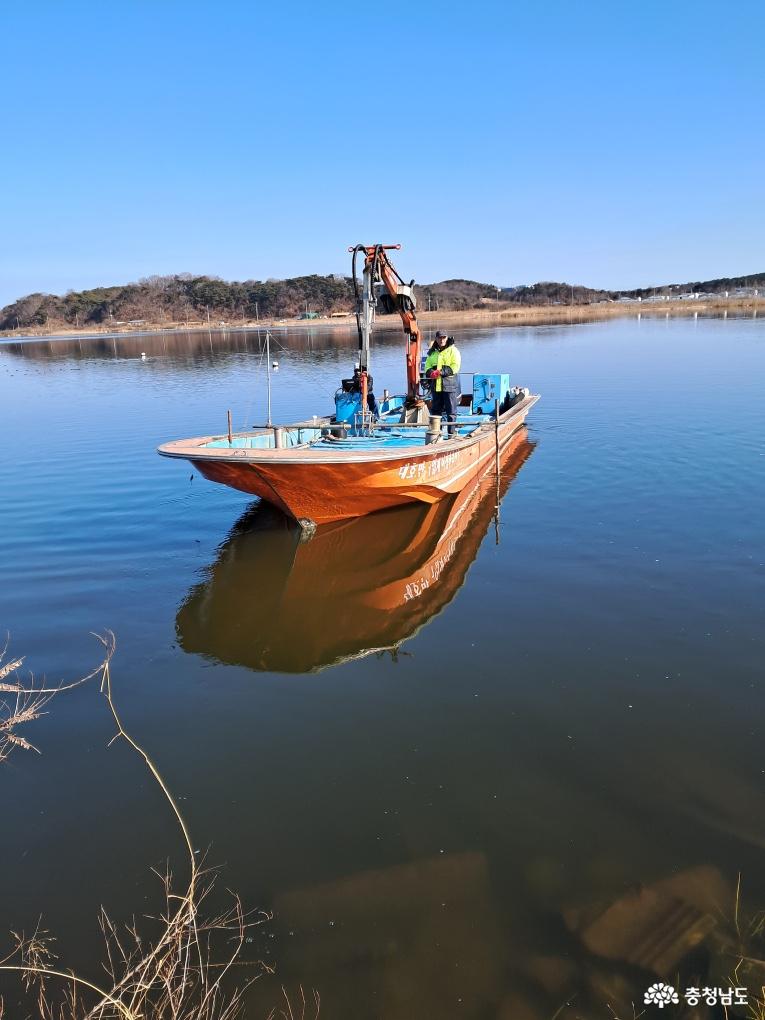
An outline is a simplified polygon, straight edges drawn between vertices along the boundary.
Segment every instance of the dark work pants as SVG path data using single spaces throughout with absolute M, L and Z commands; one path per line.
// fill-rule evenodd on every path
M 431 405 L 431 414 L 437 415 L 441 415 L 443 420 L 449 423 L 448 431 L 450 436 L 455 434 L 456 429 L 455 425 L 451 424 L 456 422 L 458 398 L 459 394 L 456 392 L 450 392 L 440 391 L 433 394 Z

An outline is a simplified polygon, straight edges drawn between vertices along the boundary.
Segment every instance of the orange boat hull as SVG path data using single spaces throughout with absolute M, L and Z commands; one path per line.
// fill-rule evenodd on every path
M 206 478 L 259 497 L 275 505 L 297 520 L 308 519 L 319 525 L 346 518 L 364 515 L 394 506 L 412 502 L 434 503 L 447 495 L 457 493 L 492 466 L 496 455 L 496 441 L 492 432 L 478 439 L 439 444 L 435 455 L 430 447 L 405 449 L 397 459 L 332 462 L 306 462 L 276 463 L 211 460 L 193 460 L 194 467 Z M 500 432 L 501 453 L 524 422 L 517 422 L 514 429 Z
M 161 455 L 189 460 L 203 477 L 264 499 L 301 523 L 310 522 L 319 525 L 361 516 L 408 503 L 430 504 L 459 492 L 491 468 L 525 422 L 526 416 L 539 397 L 531 394 L 500 416 L 497 428 L 493 420 L 481 421 L 471 432 L 427 445 L 423 428 L 420 440 L 409 443 L 358 445 L 313 440 L 331 435 L 333 424 L 331 417 L 279 428 L 265 427 L 254 433 L 173 441 L 158 448 Z M 298 445 L 291 447 L 276 442 L 276 434 L 287 430 L 298 436 Z

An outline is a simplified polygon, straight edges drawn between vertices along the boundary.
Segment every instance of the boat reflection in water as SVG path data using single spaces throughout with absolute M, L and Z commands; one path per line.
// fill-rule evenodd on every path
M 464 580 L 496 511 L 496 473 L 492 470 L 457 494 L 430 505 L 410 504 L 320 527 L 309 541 L 302 541 L 300 528 L 268 504 L 258 504 L 239 519 L 203 582 L 193 587 L 177 612 L 176 627 L 179 644 L 186 651 L 228 664 L 240 665 L 259 671 L 314 672 L 346 660 L 388 650 L 393 651 L 452 600 Z M 500 497 L 505 492 L 534 448 L 524 426 L 501 454 Z

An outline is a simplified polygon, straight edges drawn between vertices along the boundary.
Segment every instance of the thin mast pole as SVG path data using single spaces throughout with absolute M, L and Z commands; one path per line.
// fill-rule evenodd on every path
M 266 345 L 267 367 L 267 427 L 272 427 L 271 412 L 271 367 L 270 344 L 270 331 L 266 330 Z
M 499 419 L 500 415 L 499 404 L 499 400 L 495 398 L 495 407 L 494 411 L 495 419 L 495 475 L 496 489 L 495 498 L 496 498 L 494 519 L 495 529 L 495 542 L 498 546 L 500 542 L 499 520 L 500 502 L 500 473 L 501 469 L 500 454 L 499 427 Z

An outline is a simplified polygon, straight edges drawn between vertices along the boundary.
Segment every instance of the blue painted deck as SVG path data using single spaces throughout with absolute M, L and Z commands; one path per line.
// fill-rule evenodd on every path
M 331 439 L 322 434 L 322 428 L 284 428 L 283 433 L 283 449 L 292 449 L 309 445 L 346 451 L 371 450 L 389 451 L 396 448 L 424 447 L 427 427 L 423 426 L 403 429 L 392 428 L 376 429 L 372 434 L 362 435 L 349 434 L 345 437 Z M 205 444 L 205 448 L 226 449 L 275 449 L 275 441 L 273 432 L 265 432 L 250 436 L 235 436 L 230 444 L 227 438 L 219 438 Z M 457 427 L 457 434 L 462 437 L 470 435 L 479 425 L 474 423 Z
M 390 429 L 384 429 L 376 430 L 372 435 L 360 436 L 349 435 L 347 438 L 335 439 L 322 438 L 320 445 L 332 447 L 338 449 L 372 449 L 389 450 L 393 448 L 400 448 L 423 447 L 425 443 L 426 425 L 421 428 L 408 428 L 404 430 Z M 475 423 L 457 428 L 458 435 L 463 436 L 469 435 L 478 427 Z

